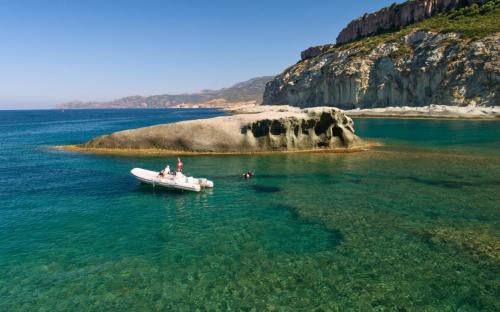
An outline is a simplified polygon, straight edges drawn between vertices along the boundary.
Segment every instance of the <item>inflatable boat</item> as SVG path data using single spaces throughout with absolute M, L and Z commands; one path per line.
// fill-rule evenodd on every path
M 141 182 L 155 186 L 198 192 L 205 188 L 213 188 L 214 184 L 212 181 L 202 178 L 187 177 L 183 173 L 179 171 L 175 172 L 157 172 L 139 168 L 135 168 L 131 170 L 131 174 L 135 176 Z

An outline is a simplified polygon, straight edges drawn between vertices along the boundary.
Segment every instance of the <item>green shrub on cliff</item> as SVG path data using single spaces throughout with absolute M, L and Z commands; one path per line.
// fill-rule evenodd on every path
M 475 16 L 479 14 L 483 15 L 488 13 L 494 11 L 495 9 L 500 7 L 500 0 L 490 0 L 485 3 L 481 6 L 480 6 L 476 3 L 472 4 L 471 6 L 463 7 L 457 10 L 453 10 L 448 14 L 447 15 L 452 19 L 456 19 L 465 16 Z
M 409 26 L 414 29 L 418 28 L 431 31 L 448 32 L 458 32 L 462 34 L 462 37 L 472 39 L 479 39 L 500 31 L 498 20 L 500 17 L 500 0 L 491 0 L 480 6 L 476 3 L 470 6 L 464 7 L 457 10 L 453 10 L 446 14 L 443 14 L 414 25 Z
M 395 59 L 395 60 L 404 58 L 410 56 L 413 52 L 412 48 L 409 45 L 405 44 L 401 44 L 398 49 L 392 52 L 389 56 L 393 59 Z

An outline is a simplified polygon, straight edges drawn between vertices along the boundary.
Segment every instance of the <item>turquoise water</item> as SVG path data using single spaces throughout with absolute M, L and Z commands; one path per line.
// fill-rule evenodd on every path
M 76 111 L 0 111 L 0 311 L 77 311 L 224 310 L 423 311 L 500 311 L 500 194 L 500 122 L 373 119 L 356 119 L 356 128 L 360 136 L 381 141 L 385 145 L 372 151 L 348 154 L 294 154 L 265 156 L 183 157 L 186 173 L 213 178 L 216 188 L 200 194 L 163 191 L 139 184 L 128 173 L 133 166 L 159 170 L 166 163 L 175 164 L 176 157 L 120 157 L 87 155 L 51 150 L 47 145 L 74 144 L 111 131 L 167 122 L 220 115 L 214 110 L 80 110 Z M 237 177 L 245 170 L 254 170 L 257 176 L 248 182 Z

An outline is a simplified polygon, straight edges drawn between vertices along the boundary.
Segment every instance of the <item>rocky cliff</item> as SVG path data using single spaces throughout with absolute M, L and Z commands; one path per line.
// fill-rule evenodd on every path
M 267 84 L 263 103 L 268 105 L 285 104 L 302 107 L 321 106 L 333 106 L 345 109 L 396 106 L 423 106 L 432 104 L 461 105 L 475 104 L 480 105 L 500 105 L 498 93 L 500 84 L 500 28 L 498 22 L 500 18 L 500 1 L 490 1 L 481 7 L 474 6 L 440 15 L 406 27 L 400 30 L 372 36 L 342 45 L 326 45 L 304 51 L 300 62 L 290 67 Z
M 360 139 L 354 134 L 353 121 L 339 109 L 327 107 L 320 107 L 302 110 L 291 110 L 268 112 L 257 114 L 234 115 L 201 120 L 188 121 L 123 131 L 96 138 L 78 147 L 90 151 L 94 149 L 121 150 L 119 149 L 146 150 L 151 149 L 177 152 L 212 153 L 245 153 L 277 151 L 326 150 L 339 148 L 343 149 L 356 147 L 361 143 Z
M 348 24 L 348 26 L 341 31 L 337 38 L 337 44 L 341 44 L 349 42 L 384 31 L 402 27 L 422 21 L 439 13 L 450 11 L 457 8 L 473 4 L 474 3 L 483 4 L 487 0 L 414 0 L 412 1 L 407 1 L 401 4 L 394 4 L 377 12 L 364 15 Z

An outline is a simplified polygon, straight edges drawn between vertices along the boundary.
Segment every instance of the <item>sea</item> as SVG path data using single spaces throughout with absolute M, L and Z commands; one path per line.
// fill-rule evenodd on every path
M 354 120 L 357 133 L 363 139 L 381 143 L 371 150 L 353 153 L 312 153 L 236 156 L 182 156 L 185 173 L 214 180 L 215 188 L 199 193 L 171 191 L 140 184 L 129 172 L 134 166 L 159 171 L 168 164 L 175 166 L 178 157 L 151 157 L 95 155 L 55 150 L 50 146 L 81 143 L 98 135 L 156 124 L 224 115 L 221 111 L 210 109 L 125 109 L 121 110 L 48 110 L 0 111 L 0 311 L 407 311 L 500 311 L 500 121 L 396 119 L 367 118 Z M 254 179 L 244 180 L 240 175 L 248 170 L 255 171 Z

